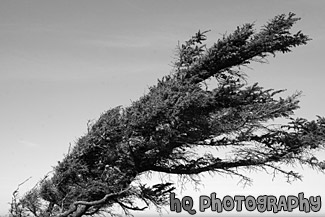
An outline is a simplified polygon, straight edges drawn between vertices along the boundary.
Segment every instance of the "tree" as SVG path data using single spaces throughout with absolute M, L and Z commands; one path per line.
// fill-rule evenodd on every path
M 76 217 L 106 212 L 113 214 L 115 205 L 120 205 L 127 215 L 130 210 L 143 210 L 152 203 L 158 207 L 168 204 L 168 196 L 175 188 L 172 183 L 162 182 L 152 186 L 143 185 L 137 177 L 151 171 L 184 176 L 190 178 L 207 172 L 215 174 L 224 173 L 238 176 L 245 181 L 250 181 L 242 169 L 258 169 L 273 170 L 287 176 L 289 180 L 302 178 L 297 172 L 284 170 L 281 165 L 292 165 L 299 163 L 321 171 L 324 169 L 324 162 L 317 159 L 314 152 L 324 147 L 325 133 L 325 118 L 321 117 L 311 121 L 305 119 L 292 117 L 298 106 L 300 93 L 296 93 L 286 98 L 277 97 L 283 90 L 265 89 L 257 84 L 247 85 L 246 74 L 240 69 L 252 62 L 265 62 L 267 57 L 280 52 L 287 53 L 294 47 L 306 44 L 311 39 L 300 31 L 294 34 L 289 31 L 299 19 L 293 13 L 277 15 L 257 32 L 252 24 L 246 24 L 236 29 L 232 34 L 225 35 L 209 48 L 204 44 L 207 32 L 200 31 L 183 44 L 177 47 L 177 59 L 172 73 L 163 77 L 146 94 L 126 108 L 115 107 L 102 114 L 96 122 L 88 126 L 88 133 L 80 138 L 72 149 L 54 169 L 53 174 L 44 178 L 39 184 L 19 200 L 14 200 L 11 212 L 12 216 L 23 216 L 27 213 L 36 216 Z M 206 147 L 217 150 L 221 147 L 227 147 L 233 155 L 227 158 L 221 158 L 213 152 L 204 152 Z M 269 122 L 278 118 L 288 122 L 276 127 Z M 147 206 L 139 207 L 135 204 L 142 200 Z M 208 80 L 215 83 L 213 87 L 206 84 Z

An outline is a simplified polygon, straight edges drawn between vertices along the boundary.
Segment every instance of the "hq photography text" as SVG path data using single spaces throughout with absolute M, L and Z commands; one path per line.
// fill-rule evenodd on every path
M 321 208 L 322 205 L 320 196 L 310 196 L 309 198 L 305 198 L 303 192 L 301 192 L 296 196 L 292 195 L 286 196 L 282 195 L 278 197 L 271 195 L 261 195 L 256 198 L 250 195 L 249 196 L 237 195 L 233 197 L 228 195 L 222 198 L 218 198 L 216 193 L 214 192 L 209 195 L 211 196 L 203 195 L 199 196 L 199 211 L 204 212 L 208 210 L 219 213 L 224 212 L 229 212 L 235 210 L 239 213 L 245 209 L 248 211 L 257 211 L 261 213 L 266 212 L 270 212 L 277 213 L 282 211 L 285 212 L 291 212 L 297 208 L 300 212 L 310 213 L 308 212 L 318 212 Z M 193 198 L 189 196 L 185 196 L 181 199 L 177 198 L 174 193 L 170 193 L 170 211 L 179 213 L 183 210 L 187 212 L 192 215 L 197 213 L 196 209 L 193 208 L 194 204 Z

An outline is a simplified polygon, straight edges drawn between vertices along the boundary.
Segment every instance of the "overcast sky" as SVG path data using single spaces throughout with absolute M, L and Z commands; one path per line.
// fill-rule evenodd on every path
M 85 133 L 87 121 L 96 119 L 103 111 L 118 105 L 126 106 L 147 92 L 149 86 L 154 84 L 158 78 L 170 73 L 176 44 L 185 40 L 199 30 L 212 30 L 208 35 L 209 43 L 214 42 L 225 33 L 230 32 L 239 25 L 248 22 L 255 22 L 257 28 L 276 15 L 283 13 L 294 12 L 303 19 L 296 25 L 295 30 L 302 30 L 313 39 L 308 45 L 297 48 L 291 53 L 269 58 L 269 64 L 255 64 L 248 70 L 249 82 L 259 81 L 263 87 L 279 89 L 287 88 L 289 94 L 302 89 L 301 108 L 296 115 L 312 119 L 317 115 L 325 116 L 324 87 L 324 79 L 325 23 L 325 1 L 277 1 L 271 0 L 239 1 L 165 1 L 117 1 L 81 0 L 57 1 L 32 0 L 26 1 L 0 0 L 0 172 L 0 214 L 7 213 L 12 193 L 20 182 L 32 177 L 21 189 L 25 189 L 32 186 L 57 164 L 68 150 L 69 143 L 73 143 Z M 272 176 L 263 173 L 251 174 L 255 179 L 253 185 L 245 188 L 237 184 L 239 179 L 219 176 L 204 178 L 205 187 L 200 188 L 205 195 L 215 191 L 220 195 L 234 195 L 240 193 L 246 195 L 274 194 L 295 195 L 302 191 L 308 196 L 320 195 L 325 198 L 325 176 L 308 169 L 300 170 L 304 176 L 304 181 L 288 184 L 281 174 L 272 182 Z M 201 193 L 195 192 L 190 185 L 185 194 L 189 196 L 198 197 Z

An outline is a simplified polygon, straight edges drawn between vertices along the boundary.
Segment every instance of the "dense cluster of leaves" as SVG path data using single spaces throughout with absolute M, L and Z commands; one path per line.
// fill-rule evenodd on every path
M 22 216 L 19 211 L 29 212 L 36 216 L 74 216 L 91 215 L 105 211 L 112 214 L 113 205 L 119 205 L 127 214 L 129 210 L 142 210 L 147 207 L 137 207 L 135 203 L 141 199 L 147 206 L 153 203 L 159 207 L 168 203 L 168 194 L 175 189 L 171 183 L 162 182 L 152 186 L 143 185 L 137 177 L 151 171 L 191 176 L 207 172 L 224 173 L 237 175 L 246 180 L 250 179 L 238 171 L 239 168 L 270 168 L 291 178 L 300 178 L 299 174 L 281 169 L 280 164 L 290 165 L 296 163 L 307 164 L 316 169 L 324 169 L 324 164 L 313 155 L 314 151 L 324 147 L 325 133 L 325 119 L 320 117 L 315 121 L 292 118 L 293 113 L 298 107 L 299 92 L 284 99 L 274 97 L 284 90 L 266 90 L 257 84 L 247 85 L 244 73 L 239 68 L 253 61 L 263 62 L 268 55 L 274 55 L 278 52 L 287 53 L 294 47 L 306 44 L 309 38 L 301 32 L 293 34 L 289 31 L 299 19 L 292 12 L 288 15 L 280 15 L 271 20 L 257 33 L 252 24 L 246 24 L 220 39 L 209 48 L 203 43 L 206 39 L 206 32 L 199 32 L 182 45 L 178 46 L 178 56 L 173 73 L 164 77 L 154 86 L 150 87 L 149 92 L 126 108 L 118 107 L 108 110 L 93 124 L 89 126 L 88 133 L 79 139 L 71 151 L 54 169 L 53 176 L 44 180 L 20 200 L 25 202 L 11 209 L 12 216 Z M 211 153 L 202 151 L 192 151 L 209 146 L 217 150 L 221 147 L 231 147 L 232 157 L 222 158 Z M 289 123 L 278 127 L 269 126 L 267 122 L 277 118 L 287 119 Z M 205 82 L 209 79 L 215 82 L 215 88 L 205 88 Z

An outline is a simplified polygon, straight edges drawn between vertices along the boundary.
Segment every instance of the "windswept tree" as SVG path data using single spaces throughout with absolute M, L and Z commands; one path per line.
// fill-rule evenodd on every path
M 315 153 L 324 147 L 325 133 L 325 118 L 319 117 L 311 121 L 300 118 L 293 118 L 294 111 L 299 108 L 298 104 L 299 92 L 285 98 L 277 97 L 283 90 L 265 89 L 257 84 L 248 85 L 246 74 L 241 69 L 253 62 L 265 62 L 267 57 L 279 53 L 288 53 L 294 47 L 306 44 L 311 39 L 301 32 L 292 33 L 292 27 L 299 19 L 293 13 L 277 15 L 258 31 L 254 30 L 254 25 L 249 23 L 238 27 L 233 33 L 225 35 L 210 47 L 205 46 L 206 32 L 199 32 L 183 44 L 177 46 L 177 56 L 172 73 L 163 77 L 146 94 L 126 108 L 115 107 L 102 114 L 98 120 L 88 127 L 88 132 L 78 140 L 72 149 L 54 169 L 53 174 L 45 178 L 36 186 L 21 198 L 13 201 L 11 212 L 12 216 L 39 216 L 74 217 L 98 214 L 104 212 L 113 214 L 115 205 L 119 206 L 128 214 L 130 210 L 143 210 L 152 203 L 158 207 L 168 204 L 170 194 L 175 188 L 172 183 L 162 181 L 152 186 L 141 182 L 140 176 L 153 171 L 169 174 L 177 174 L 184 177 L 199 177 L 204 173 L 235 175 L 246 181 L 251 181 L 245 174 L 245 169 L 263 169 L 282 173 L 290 179 L 300 179 L 301 175 L 291 170 L 284 170 L 298 163 L 322 171 L 325 164 L 316 158 Z M 218 151 L 222 146 L 231 153 L 224 157 L 218 155 Z M 273 125 L 269 122 L 279 120 L 287 124 Z M 207 81 L 213 85 L 208 87 Z

